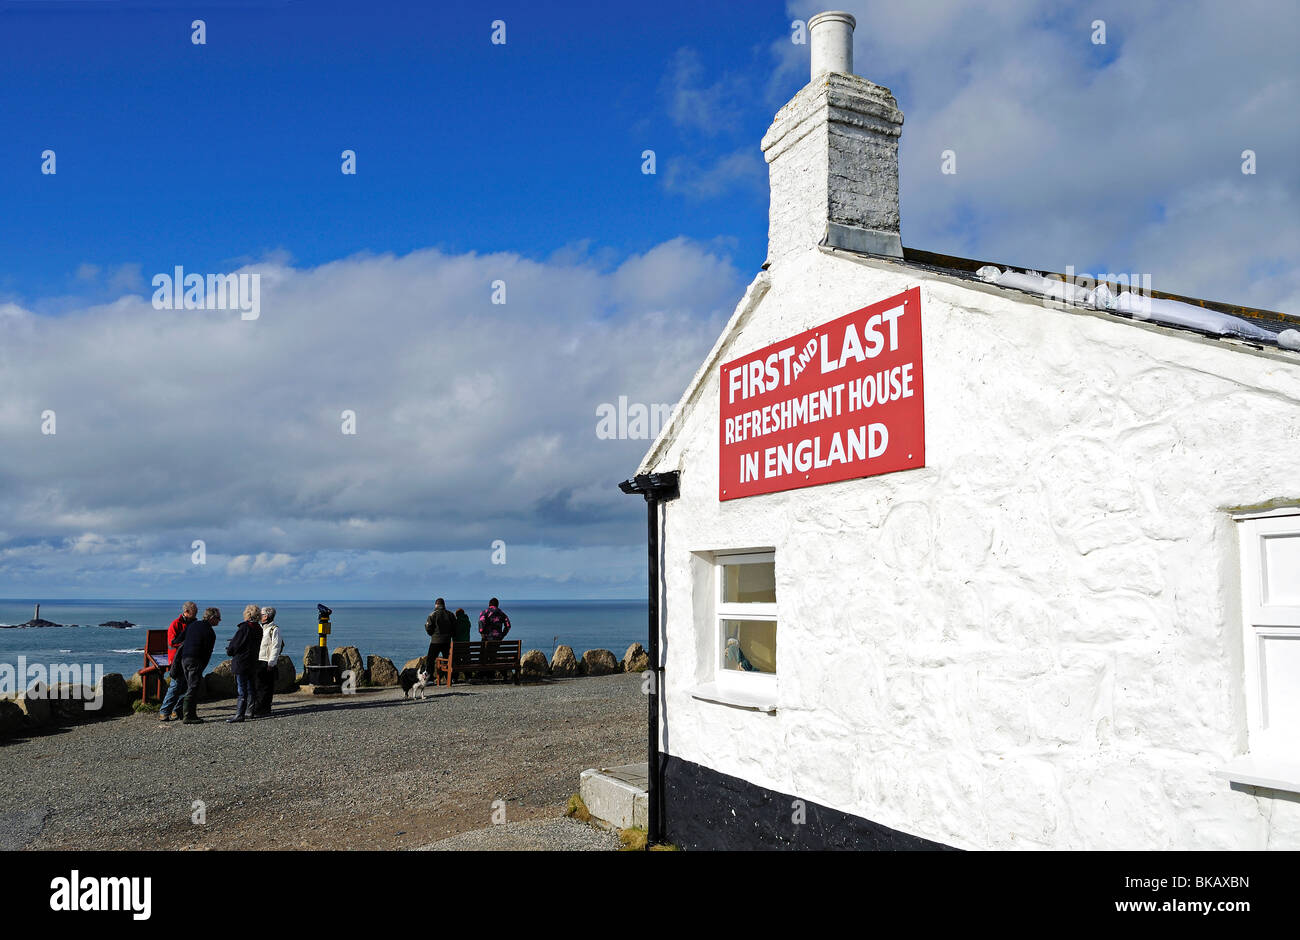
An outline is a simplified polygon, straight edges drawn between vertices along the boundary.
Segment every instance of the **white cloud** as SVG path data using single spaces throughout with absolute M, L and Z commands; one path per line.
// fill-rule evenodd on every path
M 604 441 L 596 436 L 596 405 L 626 396 L 640 402 L 676 401 L 742 289 L 743 279 L 720 250 L 676 238 L 610 267 L 578 252 L 561 261 L 539 262 L 511 254 L 449 255 L 434 251 L 348 258 L 306 270 L 268 261 L 249 267 L 262 275 L 261 317 L 244 322 L 237 311 L 160 311 L 138 296 L 49 318 L 8 304 L 0 313 L 0 513 L 7 527 L 0 549 L 0 574 L 9 584 L 106 583 L 131 570 L 161 580 L 335 579 L 343 569 L 360 583 L 416 586 L 450 559 L 468 556 L 491 583 L 544 584 L 562 576 L 608 589 L 599 559 L 639 558 L 643 513 L 615 485 L 633 470 L 649 441 Z M 489 570 L 489 545 L 499 537 L 511 546 L 509 570 Z M 561 560 L 591 567 L 552 571 L 542 558 L 562 549 Z M 192 540 L 205 540 L 209 566 L 190 565 Z M 40 414 L 47 408 L 57 413 L 57 434 L 42 436 Z M 492 305 L 490 284 L 507 281 L 507 304 Z M 342 434 L 343 410 L 356 411 L 357 434 Z M 639 590 L 635 573 L 623 584 Z

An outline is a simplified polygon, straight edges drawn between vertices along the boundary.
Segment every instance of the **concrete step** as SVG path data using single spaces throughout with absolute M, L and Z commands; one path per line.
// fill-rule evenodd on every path
M 612 767 L 584 770 L 580 778 L 580 796 L 594 819 L 615 828 L 646 827 L 648 818 L 648 783 L 647 762 Z

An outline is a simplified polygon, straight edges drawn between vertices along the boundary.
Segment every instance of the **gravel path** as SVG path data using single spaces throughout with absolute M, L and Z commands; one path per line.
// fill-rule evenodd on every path
M 163 724 L 147 713 L 76 725 L 0 744 L 0 849 L 393 849 L 421 847 L 453 835 L 487 828 L 483 848 L 515 831 L 495 825 L 504 809 L 506 824 L 560 818 L 584 768 L 630 763 L 644 752 L 646 707 L 639 676 L 618 675 L 525 685 L 473 684 L 429 693 L 426 699 L 404 699 L 399 689 L 364 690 L 347 697 L 279 696 L 274 719 L 233 725 L 222 720 L 233 713 L 233 700 L 199 706 L 205 725 Z M 577 842 L 569 820 L 561 827 L 526 834 L 554 847 Z
M 595 826 L 562 817 L 537 821 L 502 824 L 475 830 L 441 840 L 422 848 L 428 851 L 616 851 L 622 847 L 616 832 L 599 829 Z

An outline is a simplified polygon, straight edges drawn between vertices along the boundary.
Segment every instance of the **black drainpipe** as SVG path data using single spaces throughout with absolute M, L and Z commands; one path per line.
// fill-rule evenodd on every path
M 660 609 L 659 531 L 658 506 L 661 501 L 679 496 L 678 471 L 667 473 L 642 474 L 618 484 L 623 493 L 644 495 L 647 506 L 648 544 L 648 651 L 652 674 L 649 693 L 648 788 L 648 844 L 657 844 L 663 841 L 663 807 L 659 752 L 659 691 L 662 679 L 662 672 L 659 643 Z

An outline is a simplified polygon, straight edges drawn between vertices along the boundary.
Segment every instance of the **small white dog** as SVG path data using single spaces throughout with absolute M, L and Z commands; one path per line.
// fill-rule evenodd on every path
M 429 675 L 426 671 L 422 670 L 417 673 L 417 680 L 407 692 L 407 697 L 412 697 L 418 691 L 419 695 L 422 700 L 425 696 L 425 690 L 429 684 Z

